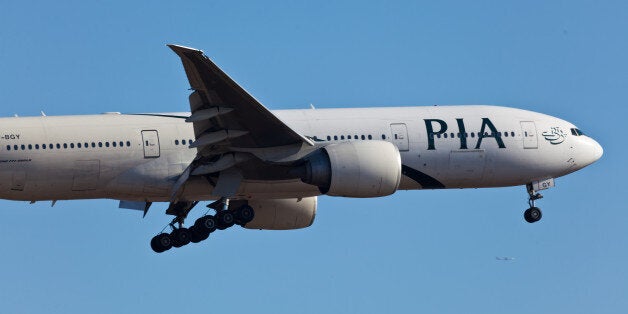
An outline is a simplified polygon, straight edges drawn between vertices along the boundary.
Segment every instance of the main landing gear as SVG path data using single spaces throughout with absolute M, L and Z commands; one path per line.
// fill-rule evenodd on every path
M 528 202 L 530 207 L 524 213 L 524 219 L 529 223 L 533 223 L 539 221 L 542 217 L 541 209 L 535 206 L 535 201 L 539 199 L 543 198 L 543 196 L 535 191 L 532 184 L 527 184 L 526 186 L 528 194 L 529 194 L 529 198 Z
M 229 200 L 223 198 L 207 206 L 209 208 L 215 210 L 215 215 L 205 215 L 197 219 L 193 225 L 188 228 L 183 227 L 184 221 L 187 216 L 187 214 L 196 203 L 187 203 L 194 205 L 188 206 L 184 205 L 183 210 L 170 209 L 166 212 L 177 215 L 169 225 L 172 231 L 169 233 L 162 232 L 151 239 L 151 247 L 155 252 L 160 253 L 164 252 L 173 247 L 178 248 L 186 245 L 190 243 L 198 243 L 208 238 L 210 234 L 217 230 L 224 230 L 231 227 L 236 224 L 243 226 L 253 220 L 255 214 L 253 208 L 246 204 L 234 209 L 229 209 Z

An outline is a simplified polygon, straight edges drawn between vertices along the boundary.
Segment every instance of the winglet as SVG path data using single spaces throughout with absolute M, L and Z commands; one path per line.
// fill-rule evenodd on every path
M 179 55 L 184 52 L 195 52 L 203 54 L 203 51 L 198 49 L 193 48 L 180 45 L 171 44 L 167 44 L 167 46 L 173 50 L 173 51 Z

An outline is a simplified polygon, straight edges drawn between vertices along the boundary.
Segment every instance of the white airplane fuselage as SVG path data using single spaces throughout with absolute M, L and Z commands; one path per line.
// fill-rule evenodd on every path
M 595 162 L 603 154 L 600 145 L 588 136 L 580 134 L 572 123 L 547 115 L 513 108 L 490 106 L 434 106 L 425 107 L 283 110 L 273 111 L 284 123 L 319 146 L 349 141 L 388 141 L 396 145 L 400 152 L 404 170 L 399 189 L 470 188 L 513 186 L 565 175 Z M 0 119 L 0 198 L 27 201 L 105 198 L 121 200 L 153 202 L 169 200 L 174 183 L 197 155 L 197 149 L 187 147 L 195 138 L 192 123 L 184 122 L 189 113 L 165 114 L 110 114 L 70 116 L 16 117 Z M 243 180 L 235 198 L 249 199 L 264 198 L 296 198 L 320 195 L 319 189 L 298 179 L 255 178 Z M 202 176 L 186 182 L 181 198 L 190 201 L 216 199 L 212 194 L 213 185 Z

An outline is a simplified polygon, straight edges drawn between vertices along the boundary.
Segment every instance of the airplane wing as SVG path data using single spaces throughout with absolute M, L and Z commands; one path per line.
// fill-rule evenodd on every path
M 243 177 L 237 170 L 232 169 L 236 164 L 248 160 L 251 156 L 243 152 L 284 147 L 314 146 L 313 142 L 302 136 L 285 124 L 235 82 L 199 50 L 177 45 L 167 45 L 180 57 L 193 92 L 189 96 L 191 115 L 186 121 L 194 124 L 195 140 L 189 147 L 198 149 L 198 157 L 178 179 L 173 188 L 172 201 L 176 200 L 189 176 L 219 173 L 220 177 L 215 186 L 214 195 L 225 197 L 235 193 Z
M 200 153 L 205 156 L 218 154 L 229 151 L 228 147 L 253 148 L 261 148 L 281 146 L 304 143 L 308 145 L 313 145 L 313 143 L 290 128 L 235 82 L 199 50 L 177 45 L 168 45 L 181 59 L 191 87 L 194 91 L 189 97 L 192 115 L 186 120 L 194 124 L 196 140 L 191 146 L 198 148 Z

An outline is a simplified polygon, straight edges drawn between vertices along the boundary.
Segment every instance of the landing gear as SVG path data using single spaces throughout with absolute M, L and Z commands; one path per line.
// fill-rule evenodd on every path
M 543 198 L 543 196 L 535 191 L 532 184 L 527 184 L 526 186 L 528 194 L 529 194 L 529 198 L 528 202 L 530 207 L 524 213 L 524 219 L 529 223 L 533 223 L 539 221 L 542 217 L 541 209 L 535 206 L 535 201 L 539 199 Z
M 216 215 L 205 215 L 197 219 L 194 224 L 189 229 L 183 227 L 184 220 L 191 209 L 198 202 L 179 204 L 171 204 L 166 213 L 171 214 L 176 216 L 169 225 L 172 230 L 170 233 L 161 233 L 151 239 L 151 248 L 157 253 L 161 253 L 166 251 L 173 247 L 179 248 L 190 243 L 198 243 L 208 238 L 210 234 L 216 230 L 224 230 L 236 224 L 243 226 L 252 221 L 255 215 L 254 210 L 244 202 L 244 204 L 235 209 L 229 209 L 229 199 L 223 198 L 210 204 L 207 207 L 216 211 Z
M 160 253 L 164 252 L 168 250 L 172 247 L 172 242 L 169 234 L 167 233 L 161 233 L 151 239 L 151 247 L 155 252 Z
M 172 241 L 172 246 L 177 248 L 189 244 L 192 236 L 190 231 L 186 228 L 181 227 L 176 229 L 175 229 L 170 233 L 170 237 Z
M 541 210 L 537 207 L 531 207 L 525 211 L 524 214 L 524 219 L 529 223 L 533 223 L 538 221 L 542 218 L 542 214 Z
M 248 205 L 244 205 L 235 210 L 234 215 L 235 219 L 235 223 L 241 226 L 245 226 L 246 224 L 250 222 L 254 219 L 255 215 L 253 208 Z
M 235 218 L 233 212 L 229 210 L 222 210 L 217 213 L 215 217 L 217 225 L 217 229 L 222 230 L 226 229 L 234 225 L 235 223 Z

